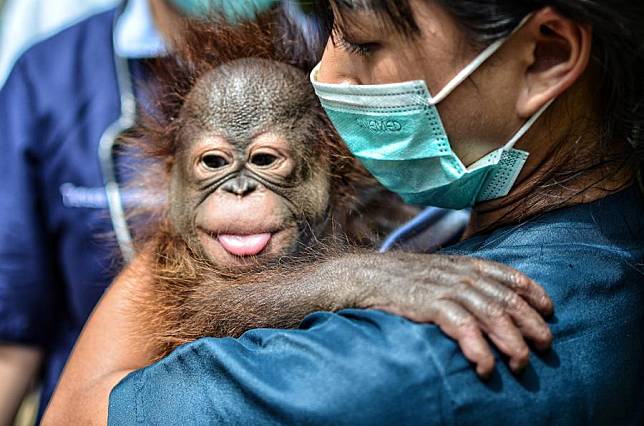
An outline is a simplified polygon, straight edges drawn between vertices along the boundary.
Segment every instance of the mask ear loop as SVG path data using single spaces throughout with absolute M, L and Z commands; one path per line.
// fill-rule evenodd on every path
M 503 148 L 503 150 L 507 151 L 513 148 L 517 141 L 521 139 L 542 115 L 552 104 L 555 100 L 554 98 L 549 101 L 538 111 L 524 123 L 524 124 L 510 140 Z
M 531 13 L 522 19 L 522 20 L 512 32 L 507 36 L 494 42 L 485 49 L 469 64 L 465 67 L 451 80 L 439 92 L 436 96 L 431 97 L 429 101 L 430 105 L 435 105 L 443 100 L 457 87 L 461 84 L 469 77 L 501 47 L 508 39 L 522 28 L 529 20 L 533 14 Z

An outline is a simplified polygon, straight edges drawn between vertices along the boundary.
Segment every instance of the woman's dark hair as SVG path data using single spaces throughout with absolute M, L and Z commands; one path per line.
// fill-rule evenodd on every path
M 509 35 L 525 16 L 532 12 L 548 6 L 555 8 L 561 14 L 575 21 L 591 25 L 593 29 L 593 59 L 599 66 L 601 73 L 600 85 L 602 112 L 602 140 L 604 144 L 627 140 L 632 144 L 634 157 L 644 162 L 644 0 L 437 0 L 460 24 L 474 43 L 487 44 Z M 409 4 L 409 0 L 369 0 L 360 2 L 376 12 L 384 23 L 392 25 L 396 30 L 412 36 L 419 31 Z M 349 8 L 351 3 L 344 0 L 301 2 L 305 12 L 315 17 L 320 29 L 320 41 L 327 38 L 334 29 L 341 29 L 351 23 L 334 21 L 333 9 Z

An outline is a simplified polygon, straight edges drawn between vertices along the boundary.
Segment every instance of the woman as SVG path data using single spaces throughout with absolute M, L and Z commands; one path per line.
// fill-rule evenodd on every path
M 346 143 L 380 181 L 412 202 L 453 207 L 474 206 L 475 215 L 464 241 L 443 251 L 492 259 L 509 264 L 542 284 L 557 305 L 553 351 L 533 361 L 526 373 L 516 378 L 501 364 L 489 383 L 479 381 L 453 343 L 432 326 L 411 323 L 373 310 L 311 315 L 299 331 L 256 330 L 237 340 L 202 340 L 184 347 L 160 363 L 131 374 L 111 392 L 110 420 L 117 424 L 132 420 L 169 423 L 216 421 L 266 423 L 479 423 L 512 424 L 551 423 L 640 424 L 643 418 L 641 403 L 644 396 L 642 289 L 644 278 L 644 204 L 637 176 L 640 172 L 642 107 L 644 62 L 642 54 L 644 10 L 639 0 L 609 2 L 485 0 L 384 1 L 332 1 L 315 12 L 322 27 L 333 30 L 319 67 L 310 76 L 323 105 Z M 373 255 L 335 259 L 310 274 L 344 282 L 380 279 L 395 283 L 420 281 L 433 270 L 426 268 L 434 256 Z M 103 374 L 110 379 L 92 383 L 89 404 L 98 412 L 105 409 L 106 395 L 131 367 L 122 362 Z M 124 299 L 113 289 L 94 316 L 108 318 Z M 66 368 L 77 375 L 94 357 L 80 353 Z M 84 340 L 100 344 L 100 322 L 89 325 Z M 67 398 L 67 412 L 84 409 Z

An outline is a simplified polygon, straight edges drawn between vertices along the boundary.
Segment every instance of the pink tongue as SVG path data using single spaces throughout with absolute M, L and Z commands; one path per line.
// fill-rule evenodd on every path
M 226 235 L 222 234 L 217 237 L 219 241 L 225 250 L 231 254 L 238 256 L 251 256 L 260 253 L 268 244 L 271 238 L 271 233 L 263 233 L 265 234 L 245 235 Z

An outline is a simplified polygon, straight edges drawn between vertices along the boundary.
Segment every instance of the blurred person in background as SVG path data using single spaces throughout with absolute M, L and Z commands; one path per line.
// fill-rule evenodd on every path
M 0 0 L 0 9 L 2 13 L 0 20 L 0 87 L 8 75 L 13 64 L 24 50 L 34 43 L 50 36 L 64 28 L 90 16 L 114 7 L 118 4 L 118 0 L 86 0 L 81 2 L 74 0 Z
M 116 131 L 105 133 L 112 124 L 132 119 L 133 113 L 128 104 L 134 80 L 143 78 L 145 59 L 163 54 L 165 47 L 157 23 L 173 13 L 164 3 L 135 0 L 108 11 L 93 15 L 36 44 L 17 60 L 0 93 L 0 133 L 4 154 L 0 159 L 1 176 L 0 207 L 0 341 L 6 343 L 0 349 L 0 368 L 13 372 L 0 386 L 0 423 L 10 422 L 29 384 L 40 369 L 42 381 L 41 407 L 47 402 L 78 333 L 114 273 L 119 271 L 113 259 L 118 252 L 110 239 L 97 237 L 112 232 L 103 168 L 99 155 L 100 140 L 114 139 Z
M 7 17 L 0 51 L 4 68 L 13 62 L 12 56 L 33 38 L 53 30 L 58 22 L 73 20 L 94 8 L 114 4 L 113 8 L 87 17 L 31 47 L 16 61 L 0 92 L 0 141 L 3 153 L 0 157 L 0 378 L 0 424 L 10 424 L 31 383 L 39 372 L 42 383 L 39 417 L 46 405 L 73 345 L 85 321 L 106 287 L 132 253 L 122 205 L 136 202 L 130 194 L 121 193 L 119 187 L 126 179 L 128 156 L 117 153 L 116 138 L 133 124 L 136 114 L 135 101 L 138 85 L 146 80 L 147 62 L 164 54 L 169 40 L 176 35 L 186 15 L 197 16 L 207 12 L 210 7 L 223 7 L 226 14 L 243 13 L 242 3 L 229 1 L 131 0 L 117 3 L 113 0 L 49 2 L 10 0 L 6 6 Z

